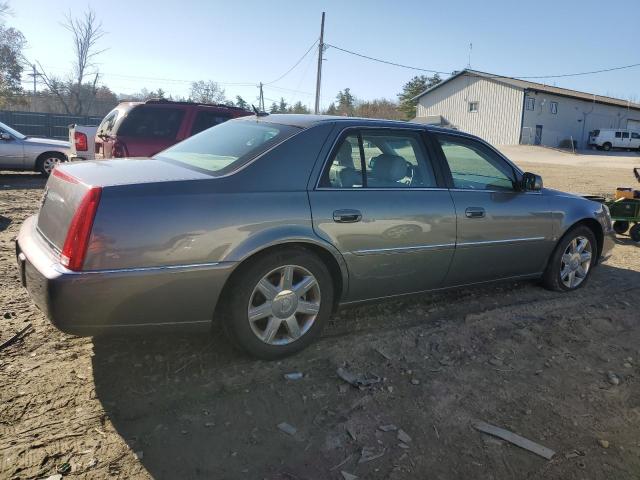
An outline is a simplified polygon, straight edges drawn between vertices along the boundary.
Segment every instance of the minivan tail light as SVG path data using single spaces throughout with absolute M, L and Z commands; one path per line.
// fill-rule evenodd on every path
M 60 259 L 61 264 L 71 270 L 76 271 L 82 270 L 95 217 L 102 191 L 102 187 L 90 187 L 81 201 L 71 221 L 63 247 L 61 252 Z
M 126 146 L 122 141 L 117 140 L 113 143 L 112 152 L 112 156 L 118 158 L 128 157 L 128 152 Z
M 75 131 L 74 134 L 75 147 L 76 151 L 86 151 L 88 150 L 88 146 L 87 135 L 84 133 Z

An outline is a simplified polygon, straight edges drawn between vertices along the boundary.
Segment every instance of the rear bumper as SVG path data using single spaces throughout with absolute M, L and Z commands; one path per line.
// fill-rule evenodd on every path
M 58 329 L 65 332 L 80 335 L 91 335 L 108 331 L 125 331 L 145 327 L 172 327 L 182 329 L 209 328 L 219 296 L 226 281 L 236 264 L 228 262 L 160 267 L 78 272 L 69 271 L 58 262 L 57 256 L 35 230 L 36 217 L 31 217 L 22 224 L 16 243 L 16 253 L 23 283 L 35 303 Z

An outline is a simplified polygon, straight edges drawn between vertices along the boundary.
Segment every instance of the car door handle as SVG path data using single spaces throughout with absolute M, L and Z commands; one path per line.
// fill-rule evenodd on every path
M 353 223 L 358 222 L 362 219 L 362 215 L 360 211 L 356 210 L 348 209 L 342 210 L 337 210 L 333 212 L 333 218 L 334 222 L 341 223 Z
M 480 207 L 468 207 L 465 211 L 465 216 L 468 218 L 484 218 L 485 216 L 485 212 L 484 208 Z

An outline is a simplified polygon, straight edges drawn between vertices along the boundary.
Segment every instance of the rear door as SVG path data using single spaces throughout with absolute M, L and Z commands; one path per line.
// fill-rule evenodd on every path
M 629 133 L 631 137 L 630 140 L 630 146 L 631 148 L 640 149 L 640 133 L 638 132 L 633 131 Z
M 315 189 L 309 192 L 315 233 L 332 244 L 342 253 L 349 269 L 349 290 L 345 301 L 355 301 L 433 289 L 441 287 L 454 253 L 456 229 L 453 202 L 433 161 L 433 154 L 425 144 L 421 130 L 402 129 L 350 128 L 340 133 L 325 164 Z
M 455 255 L 446 282 L 447 287 L 538 273 L 544 269 L 545 263 L 554 245 L 552 234 L 552 213 L 542 192 L 523 192 L 517 188 L 518 172 L 498 153 L 483 142 L 467 137 L 450 134 L 435 134 L 436 144 L 448 170 L 451 192 L 457 214 L 457 242 Z

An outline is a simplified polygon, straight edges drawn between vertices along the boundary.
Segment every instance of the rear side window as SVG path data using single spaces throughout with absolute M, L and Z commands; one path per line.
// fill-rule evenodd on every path
M 594 137 L 598 137 L 600 134 L 600 130 L 597 129 L 593 131 L 593 135 Z
M 184 110 L 175 108 L 160 108 L 144 106 L 132 109 L 122 123 L 117 133 L 120 136 L 139 138 L 161 139 L 175 140 L 176 138 L 184 116 Z
M 393 189 L 416 188 L 431 188 L 437 186 L 434 172 L 419 135 L 413 132 L 390 132 L 386 130 L 366 130 L 346 136 L 338 145 L 323 175 L 320 186 L 332 188 L 376 188 Z
M 622 132 L 617 131 L 616 133 L 615 131 L 615 138 L 621 138 L 622 136 Z
M 629 132 L 622 132 L 622 138 L 629 138 Z
M 631 138 L 634 139 L 640 139 L 640 134 L 635 132 L 632 132 L 631 134 Z
M 202 111 L 198 111 L 196 115 L 192 129 L 192 135 L 199 133 L 209 128 L 229 120 L 230 117 L 216 112 Z
M 115 124 L 118 118 L 119 111 L 115 109 L 105 116 L 105 117 L 100 124 L 97 131 L 97 135 L 111 135 Z

